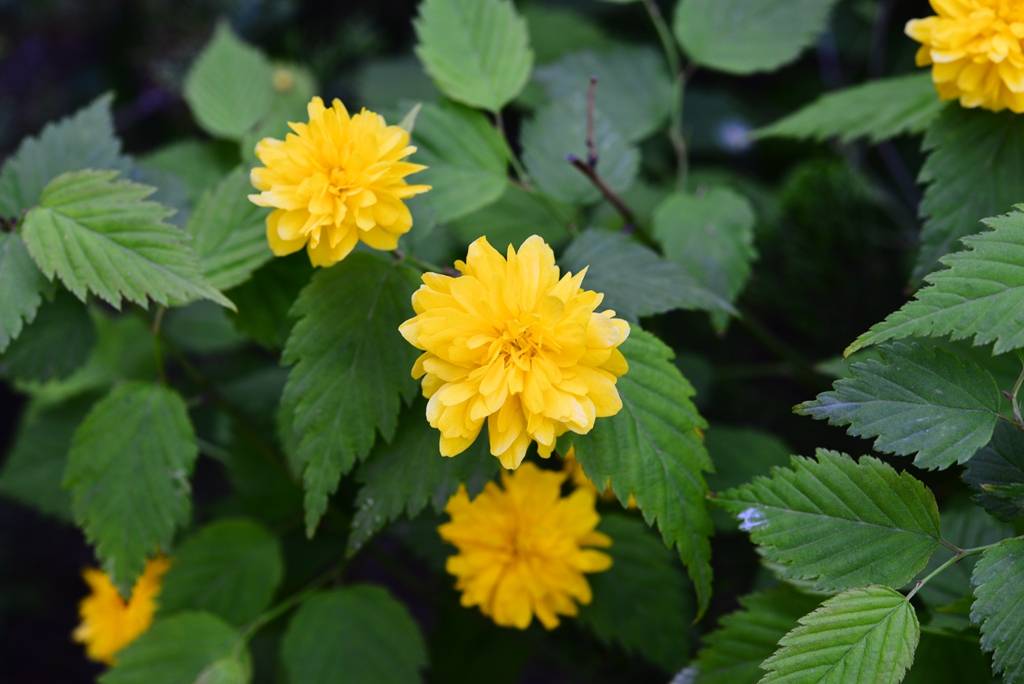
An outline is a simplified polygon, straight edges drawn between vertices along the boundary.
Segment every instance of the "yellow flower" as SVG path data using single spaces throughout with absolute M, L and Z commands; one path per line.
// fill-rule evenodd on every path
M 604 489 L 599 492 L 596 486 L 588 477 L 575 455 L 575 447 L 571 446 L 564 456 L 564 464 L 563 469 L 569 479 L 575 487 L 593 491 L 603 501 L 608 502 L 615 501 L 617 497 L 611 487 L 610 481 L 606 482 Z M 635 509 L 637 505 L 635 498 L 631 493 L 626 504 L 626 509 Z
M 402 324 L 400 332 L 410 344 L 424 351 L 412 369 L 413 378 L 421 378 L 429 424 L 440 430 L 440 452 L 447 457 L 461 453 L 474 442 L 487 419 L 490 450 L 506 468 L 514 469 L 521 463 L 531 442 L 536 440 L 541 457 L 549 457 L 558 436 L 569 430 L 583 435 L 592 429 L 596 418 L 615 415 L 622 407 L 615 381 L 629 369 L 618 348 L 629 335 L 629 325 L 610 310 L 595 312 L 604 295 L 580 288 L 586 271 L 560 276 L 551 248 L 537 235 L 525 240 L 518 252 L 510 245 L 505 259 L 482 237 L 470 245 L 466 261 L 455 262 L 461 278 L 427 272 L 412 301 L 416 316 Z
M 267 217 L 267 237 L 271 249 L 277 257 L 292 254 L 305 246 L 313 266 L 330 266 L 344 259 L 360 240 L 375 249 L 391 250 L 396 248 L 399 237 L 411 229 L 412 217 L 403 200 L 428 190 L 429 186 L 408 184 L 404 177 L 427 167 L 401 160 L 417 150 L 409 142 L 409 133 L 398 126 L 388 126 L 380 115 L 364 110 L 351 117 L 340 100 L 335 99 L 328 110 L 320 97 L 314 97 L 308 105 L 309 123 L 288 123 L 292 130 L 283 141 L 266 137 L 256 145 L 256 154 L 264 166 L 251 170 L 251 183 L 261 192 L 248 197 L 255 204 L 276 209 Z
M 438 527 L 441 537 L 458 548 L 458 554 L 447 559 L 447 571 L 457 578 L 456 588 L 462 592 L 461 604 L 466 607 L 477 606 L 498 625 L 526 629 L 535 616 L 549 630 L 559 625 L 559 615 L 576 616 L 577 603 L 587 605 L 593 596 L 584 574 L 603 571 L 612 565 L 608 554 L 587 547 L 609 547 L 611 539 L 595 529 L 599 521 L 593 490 L 577 489 L 567 497 L 561 497 L 561 486 L 567 476 L 562 472 L 542 470 L 528 462 L 514 473 L 502 473 L 503 489 L 492 482 L 471 502 L 463 486 L 449 501 L 446 510 L 452 520 Z
M 130 599 L 126 602 L 106 574 L 99 570 L 91 568 L 84 571 L 83 576 L 92 593 L 82 600 L 79 607 L 81 622 L 72 635 L 75 641 L 85 644 L 88 658 L 111 665 L 115 662 L 115 655 L 149 628 L 157 608 L 155 600 L 160 591 L 162 577 L 171 564 L 165 557 L 159 556 L 148 562 L 144 571 L 134 585 Z
M 933 80 L 942 99 L 959 99 L 963 107 L 973 108 L 980 107 L 996 111 L 1008 108 L 1017 113 L 1024 112 L 1024 51 L 1021 46 L 1024 35 L 1024 3 L 1019 0 L 930 0 L 937 15 L 909 21 L 906 27 L 906 34 L 922 45 L 915 58 L 919 66 L 933 65 Z

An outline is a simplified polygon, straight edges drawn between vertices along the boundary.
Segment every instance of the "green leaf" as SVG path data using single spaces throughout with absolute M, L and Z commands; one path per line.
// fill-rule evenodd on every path
M 796 626 L 798 619 L 816 607 L 818 599 L 799 592 L 794 588 L 785 584 L 766 591 L 739 597 L 740 609 L 721 618 L 718 628 L 704 638 L 705 646 L 697 656 L 695 684 L 756 684 L 763 675 L 759 665 L 774 652 L 778 641 Z
M 120 385 L 95 405 L 74 433 L 63 484 L 71 491 L 75 521 L 84 531 L 113 582 L 126 594 L 150 557 L 159 551 L 169 549 L 175 530 L 187 522 L 190 514 L 189 477 L 198 453 L 196 439 L 181 396 L 161 385 L 134 382 Z
M 273 67 L 262 53 L 239 39 L 227 23 L 219 23 L 209 42 L 192 65 L 185 79 L 184 96 L 194 116 L 201 127 L 215 137 L 238 139 L 261 120 L 270 108 L 273 95 Z
M 280 63 L 273 66 L 272 77 L 273 92 L 270 105 L 262 119 L 242 137 L 240 144 L 243 163 L 247 165 L 257 165 L 258 161 L 255 152 L 256 144 L 265 137 L 284 139 L 287 134 L 292 132 L 288 124 L 292 121 L 305 121 L 308 117 L 307 109 L 309 101 L 320 91 L 314 75 L 307 69 L 295 64 Z
M 43 295 L 48 291 L 52 291 L 52 287 L 35 266 L 21 238 L 16 234 L 0 232 L 0 353 L 6 350 L 9 344 L 19 336 L 26 323 L 32 323 L 43 300 Z
M 900 473 L 876 458 L 863 457 L 859 463 L 844 454 L 818 449 L 817 460 L 793 456 L 790 469 L 774 468 L 770 477 L 759 477 L 747 485 L 720 493 L 714 501 L 736 516 L 769 562 L 780 564 L 787 577 L 813 582 L 819 589 L 836 591 L 872 583 L 901 586 L 913 579 L 925 566 L 940 543 L 939 515 L 933 494 L 922 483 L 906 473 Z
M 727 188 L 713 188 L 699 195 L 673 194 L 660 204 L 654 215 L 654 234 L 668 258 L 680 264 L 693 279 L 730 303 L 735 301 L 745 286 L 751 271 L 751 264 L 757 255 L 754 245 L 754 227 L 756 220 L 753 208 L 745 197 Z M 723 331 L 729 320 L 725 314 L 718 312 L 712 316 L 717 328 Z
M 712 531 L 711 519 L 705 504 L 707 489 L 703 475 L 713 469 L 698 431 L 708 427 L 692 402 L 694 390 L 672 362 L 673 352 L 654 336 L 634 326 L 630 338 L 620 347 L 631 368 L 616 384 L 624 406 L 616 416 L 599 420 L 589 434 L 574 438 L 577 458 L 592 482 L 608 482 L 623 505 L 633 496 L 647 523 L 657 525 L 666 544 L 677 548 L 695 586 L 700 614 L 706 609 L 711 593 L 710 545 L 708 539 Z
M 530 175 L 540 190 L 561 201 L 571 204 L 591 204 L 601 199 L 601 193 L 580 171 L 572 166 L 567 159 L 571 156 L 587 160 L 587 107 L 585 89 L 569 94 L 545 106 L 523 125 L 521 139 L 523 150 L 523 160 Z M 632 184 L 638 172 L 640 156 L 638 151 L 596 106 L 593 118 L 593 133 L 598 157 L 597 172 L 612 191 L 622 192 Z
M 722 490 L 742 485 L 759 475 L 766 475 L 773 466 L 784 466 L 789 464 L 791 451 L 789 447 L 773 434 L 750 428 L 726 426 L 715 423 L 707 432 L 705 442 L 716 471 L 707 477 L 708 484 L 714 490 Z
M 658 254 L 621 233 L 596 229 L 586 230 L 570 244 L 559 260 L 564 269 L 573 272 L 589 267 L 585 282 L 585 287 L 605 294 L 603 305 L 616 311 L 625 318 L 632 320 L 677 309 L 729 312 L 735 311 L 728 302 L 698 283 L 677 264 L 662 258 Z
M 978 452 L 967 464 L 962 479 L 976 491 L 975 500 L 989 512 L 1002 520 L 1011 520 L 1024 516 L 1024 433 L 1008 423 L 998 423 L 992 441 Z
M 369 585 L 356 585 L 341 589 L 315 594 L 304 601 L 288 625 L 281 647 L 281 658 L 291 684 L 315 684 L 328 681 L 340 683 L 409 684 L 421 681 L 421 672 L 427 663 L 426 648 L 418 627 L 404 606 L 382 588 Z
M 165 315 L 161 329 L 161 334 L 176 350 L 199 354 L 214 354 L 233 351 L 245 344 L 245 339 L 232 324 L 226 309 L 204 300 L 171 310 Z
M 230 146 L 211 141 L 204 141 L 196 139 L 183 139 L 165 145 L 142 157 L 139 164 L 142 168 L 170 175 L 182 182 L 190 205 L 194 205 L 207 190 L 217 184 L 224 175 L 230 172 L 237 162 L 234 152 Z
M 496 201 L 483 208 L 456 220 L 448 226 L 465 245 L 484 235 L 499 252 L 503 252 L 507 245 L 517 246 L 534 234 L 540 235 L 550 244 L 557 245 L 566 241 L 569 234 L 566 226 L 576 221 L 572 209 L 553 200 L 528 191 L 517 185 L 508 184 L 502 196 Z
M 163 581 L 159 602 L 162 615 L 184 610 L 203 610 L 218 616 L 231 624 L 242 625 L 254 619 L 268 606 L 282 578 L 284 567 L 279 541 L 262 525 L 243 518 L 218 520 L 202 528 L 175 548 L 170 569 Z
M 229 312 L 229 316 L 239 331 L 265 347 L 278 350 L 283 347 L 290 332 L 293 322 L 288 313 L 299 293 L 309 281 L 313 271 L 307 256 L 301 252 L 287 257 L 274 259 L 256 271 L 248 281 L 230 291 L 230 296 L 237 308 L 237 312 Z
M 1024 644 L 1020 637 L 1024 630 L 1024 613 L 1019 609 L 1024 602 L 1024 538 L 1008 539 L 985 551 L 975 567 L 972 577 L 975 599 L 971 612 L 971 621 L 980 625 L 982 649 L 993 654 L 993 671 L 1002 674 L 1006 684 L 1017 684 L 1024 681 Z
M 206 298 L 228 307 L 234 306 L 223 295 L 202 279 L 196 257 L 190 248 L 185 234 L 165 221 L 171 211 L 157 203 L 144 200 L 154 191 L 150 187 L 116 179 L 115 171 L 80 171 L 61 175 L 45 188 L 39 205 L 27 214 L 22 234 L 29 252 L 45 276 L 51 279 L 55 276 L 83 302 L 88 292 L 92 292 L 116 308 L 120 308 L 123 299 L 145 306 L 149 297 L 163 306 L 181 304 L 199 298 Z
M 925 278 L 928 285 L 917 292 L 914 299 L 860 336 L 845 351 L 846 356 L 865 347 L 889 340 L 910 337 L 950 337 L 955 340 L 970 338 L 975 345 L 994 344 L 993 353 L 997 355 L 1024 346 L 1024 327 L 1017 324 L 1018 312 L 1024 291 L 1024 206 L 1020 205 L 1014 212 L 983 221 L 991 229 L 964 239 L 965 250 L 943 257 L 940 262 L 948 268 L 933 272 Z
M 796 59 L 804 49 L 810 46 L 827 27 L 830 12 L 838 0 L 679 0 L 674 21 L 674 32 L 684 50 L 697 64 L 729 73 L 741 75 L 774 70 Z
M 508 183 L 507 172 L 508 150 L 501 136 L 482 114 L 454 104 L 440 105 L 425 104 L 420 111 L 414 132 L 414 141 L 419 148 L 414 161 L 427 165 L 428 169 L 417 176 L 417 182 L 431 185 L 433 189 L 425 198 L 435 212 L 437 221 L 444 223 L 461 217 L 496 201 L 505 190 Z
M 758 138 L 779 137 L 823 141 L 836 137 L 845 144 L 863 138 L 876 143 L 905 134 L 922 134 L 939 115 L 947 104 L 939 98 L 929 74 L 913 73 L 912 74 L 874 80 L 855 86 L 827 93 L 812 103 L 755 133 Z
M 242 637 L 231 627 L 213 615 L 201 612 L 185 612 L 157 621 L 152 627 L 118 654 L 116 665 L 98 677 L 99 684 L 243 684 L 248 681 L 251 668 L 249 655 Z
M 470 106 L 497 112 L 523 89 L 529 77 L 533 62 L 526 25 L 509 0 L 424 0 L 419 6 L 419 15 L 414 22 L 418 43 L 415 51 L 427 72 L 442 91 L 449 97 Z
M 585 14 L 565 7 L 534 4 L 529 4 L 522 8 L 522 13 L 527 23 L 531 46 L 535 54 L 535 60 L 538 65 L 548 64 L 565 55 L 587 49 L 606 48 L 611 42 L 600 26 Z
M 999 114 L 950 105 L 929 127 L 923 142 L 923 149 L 928 155 L 917 180 L 927 188 L 920 206 L 920 213 L 925 220 L 920 239 L 921 245 L 914 271 L 914 278 L 919 280 L 935 269 L 942 257 L 955 250 L 961 238 L 977 232 L 979 221 L 1003 212 L 1021 200 L 1020 188 L 1024 180 L 1024 120 L 1009 112 Z M 965 169 L 984 169 L 984 173 L 965 173 Z
M 367 62 L 356 72 L 354 79 L 354 87 L 359 96 L 359 100 L 368 108 L 378 111 L 394 107 L 404 101 L 408 101 L 425 103 L 438 101 L 442 97 L 414 55 L 409 54 L 399 56 L 378 58 Z
M 595 107 L 605 115 L 612 126 L 631 142 L 642 140 L 658 130 L 668 117 L 673 97 L 673 85 L 664 66 L 664 59 L 656 50 L 645 47 L 623 47 L 593 51 L 575 52 L 550 65 L 537 70 L 535 78 L 544 88 L 550 101 L 577 94 L 586 94 L 591 78 L 596 78 Z
M 498 468 L 498 461 L 489 456 L 485 440 L 480 440 L 468 451 L 457 457 L 447 458 L 440 455 L 437 433 L 424 419 L 426 402 L 419 398 L 404 413 L 397 432 L 390 443 L 379 442 L 366 460 L 356 472 L 356 480 L 362 485 L 355 501 L 356 510 L 347 544 L 347 552 L 350 556 L 360 549 L 371 536 L 403 515 L 413 519 L 429 505 L 437 513 L 442 513 L 447 502 L 461 484 L 465 484 L 471 496 L 475 496 L 494 475 Z
M 957 634 L 946 636 L 924 631 L 917 649 L 914 663 L 902 684 L 962 684 L 966 682 L 981 684 L 999 684 L 999 680 L 995 679 L 991 673 L 989 658 L 982 653 L 980 646 L 964 643 L 965 639 Z
M 796 407 L 796 413 L 844 426 L 852 436 L 876 439 L 874 449 L 899 455 L 917 454 L 913 463 L 921 468 L 940 469 L 968 461 L 978 450 L 989 442 L 996 425 L 1001 404 L 1000 390 L 992 375 L 983 367 L 972 360 L 928 344 L 908 341 L 891 343 L 878 348 L 877 357 L 852 364 L 850 377 L 838 380 L 832 390 Z
M 96 340 L 95 325 L 86 307 L 64 291 L 59 291 L 53 301 L 43 305 L 34 320 L 0 357 L 0 374 L 13 379 L 40 382 L 66 377 L 84 364 L 91 352 Z
M 121 145 L 115 134 L 110 108 L 113 96 L 105 95 L 74 114 L 44 127 L 38 136 L 26 138 L 0 170 L 0 217 L 17 217 L 37 204 L 46 185 L 62 173 L 84 168 L 128 170 L 130 163 L 121 153 Z
M 609 550 L 613 563 L 609 570 L 587 576 L 593 592 L 592 602 L 580 608 L 579 621 L 605 643 L 620 645 L 627 652 L 636 653 L 668 672 L 674 672 L 684 665 L 688 656 L 690 624 L 693 618 L 693 609 L 689 586 L 673 555 L 640 520 L 620 514 L 608 514 L 601 517 L 600 530 L 611 537 L 613 543 Z
M 293 365 L 282 399 L 282 410 L 289 412 L 297 450 L 294 455 L 304 474 L 307 533 L 311 536 L 326 509 L 328 496 L 335 491 L 341 476 L 369 453 L 378 430 L 389 441 L 395 433 L 402 395 L 410 399 L 416 388 L 409 375 L 416 353 L 399 335 L 398 326 L 411 315 L 410 297 L 420 282 L 418 274 L 409 268 L 368 253 L 354 253 L 337 266 L 319 271 L 300 295 L 291 313 L 298 318 L 283 354 L 284 363 Z
M 780 649 L 762 664 L 767 673 L 760 681 L 765 684 L 776 682 L 819 682 L 823 684 L 842 684 L 848 682 L 872 682 L 878 684 L 899 684 L 912 663 L 921 630 L 914 609 L 903 595 L 887 587 L 873 586 L 851 589 L 827 600 L 819 608 L 802 618 L 799 625 L 780 640 Z

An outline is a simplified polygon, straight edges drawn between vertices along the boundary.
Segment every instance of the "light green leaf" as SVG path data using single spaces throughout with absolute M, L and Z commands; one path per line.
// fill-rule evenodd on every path
M 431 80 L 424 72 L 420 63 L 412 54 L 399 56 L 379 58 L 365 63 L 356 73 L 354 87 L 359 96 L 359 100 L 367 107 L 376 111 L 392 108 L 404 101 L 431 103 L 437 101 L 442 97 Z
M 1006 684 L 1018 684 L 1024 681 L 1024 642 L 1020 639 L 1024 630 L 1024 613 L 1019 609 L 1024 602 L 1024 538 L 1006 539 L 996 546 L 985 551 L 975 567 L 972 577 L 975 600 L 971 610 L 971 621 L 980 626 L 982 649 L 993 654 L 993 671 L 1002 674 Z
M 998 423 L 992 441 L 971 458 L 963 474 L 963 480 L 976 491 L 975 501 L 999 519 L 1010 520 L 1024 516 L 1024 434 L 1010 423 Z
M 230 312 L 229 316 L 239 331 L 265 347 L 278 350 L 283 347 L 290 332 L 293 322 L 288 313 L 300 291 L 310 281 L 313 271 L 306 254 L 301 252 L 284 258 L 276 258 L 256 271 L 248 281 L 230 291 L 230 296 L 237 306 L 237 312 Z
M 241 636 L 231 627 L 213 615 L 201 612 L 184 612 L 158 621 L 147 631 L 118 654 L 116 665 L 101 675 L 98 680 L 102 684 L 243 684 L 249 680 L 251 668 L 249 655 Z
M 838 380 L 832 390 L 796 407 L 796 413 L 843 426 L 853 436 L 876 439 L 874 446 L 879 451 L 901 455 L 917 454 L 913 462 L 920 468 L 940 469 L 965 462 L 990 441 L 997 422 L 1001 404 L 1000 390 L 992 375 L 984 368 L 970 359 L 925 343 L 908 341 L 891 343 L 878 348 L 876 357 L 852 364 L 850 377 Z
M 780 137 L 823 141 L 833 137 L 848 143 L 864 138 L 876 143 L 908 133 L 915 134 L 923 133 L 939 115 L 947 104 L 938 97 L 930 75 L 923 73 L 912 74 L 874 80 L 855 86 L 827 93 L 803 108 L 756 132 L 756 137 L 764 138 Z
M 190 205 L 195 204 L 204 193 L 219 182 L 223 175 L 228 174 L 237 163 L 237 159 L 231 148 L 210 140 L 183 139 L 165 145 L 142 157 L 138 164 L 144 169 L 155 171 L 160 174 L 168 174 L 179 180 L 183 185 Z
M 412 684 L 421 681 L 421 672 L 427 663 L 426 648 L 418 627 L 404 606 L 379 586 L 356 585 L 317 594 L 305 600 L 288 625 L 281 647 L 281 658 L 291 684 L 317 684 L 328 681 L 337 683 Z
M 238 139 L 259 122 L 270 109 L 273 96 L 273 67 L 262 53 L 239 39 L 227 23 L 219 23 L 211 39 L 192 65 L 185 79 L 184 96 L 200 126 L 215 137 Z
M 169 549 L 175 530 L 187 522 L 190 514 L 190 475 L 198 453 L 196 438 L 189 420 L 185 404 L 179 395 L 162 385 L 133 382 L 120 385 L 95 405 L 74 433 L 63 484 L 71 491 L 75 521 L 84 531 L 111 579 L 126 595 L 148 558 L 159 551 Z
M 586 230 L 570 244 L 559 260 L 563 269 L 574 272 L 589 267 L 584 283 L 587 288 L 604 294 L 603 306 L 617 311 L 622 317 L 632 320 L 676 309 L 734 312 L 731 305 L 721 297 L 700 285 L 677 264 L 662 258 L 658 254 L 621 233 L 596 229 Z
M 0 217 L 17 217 L 37 204 L 46 185 L 62 173 L 86 168 L 128 170 L 131 163 L 121 155 L 121 145 L 114 132 L 111 110 L 112 95 L 104 95 L 74 114 L 44 127 L 38 136 L 26 138 L 0 170 Z
M 529 77 L 533 62 L 526 25 L 509 0 L 425 0 L 419 4 L 419 15 L 414 22 L 418 43 L 415 50 L 425 69 L 440 89 L 449 97 L 470 106 L 497 112 L 523 89 Z
M 252 204 L 246 197 L 251 188 L 246 168 L 238 167 L 202 196 L 185 229 L 192 237 L 192 246 L 198 256 L 201 273 L 213 287 L 224 290 L 246 281 L 255 270 L 273 257 L 266 240 L 264 222 L 268 211 Z
M 433 189 L 423 198 L 434 210 L 437 221 L 444 223 L 461 217 L 490 204 L 500 197 L 508 185 L 507 171 L 508 150 L 501 136 L 482 114 L 454 104 L 439 105 L 425 104 L 420 112 L 414 132 L 415 144 L 419 147 L 414 161 L 427 165 L 428 169 L 417 175 L 416 182 L 431 185 Z
M 705 637 L 704 646 L 696 659 L 694 684 L 756 684 L 763 675 L 759 665 L 775 651 L 778 641 L 797 625 L 797 620 L 816 607 L 818 599 L 799 592 L 791 586 L 785 584 L 766 591 L 739 597 L 740 609 L 721 618 L 718 628 Z
M 439 514 L 461 484 L 465 484 L 471 496 L 475 496 L 494 475 L 499 462 L 489 454 L 485 440 L 480 440 L 466 452 L 457 457 L 447 458 L 440 455 L 437 432 L 425 421 L 426 402 L 420 398 L 404 412 L 397 432 L 390 443 L 379 442 L 366 460 L 356 472 L 356 479 L 362 484 L 355 502 L 356 510 L 347 544 L 347 553 L 352 556 L 375 533 L 403 515 L 413 519 L 429 505 Z
M 720 493 L 714 501 L 739 518 L 741 530 L 748 531 L 768 561 L 781 565 L 787 577 L 813 582 L 821 590 L 840 590 L 872 583 L 901 586 L 917 576 L 940 544 L 939 516 L 934 496 L 922 483 L 906 473 L 900 474 L 880 460 L 864 456 L 859 463 L 844 454 L 818 449 L 816 461 L 794 455 L 789 469 L 774 468 L 770 477 L 759 477 L 747 485 Z
M 984 220 L 985 224 L 991 229 L 964 239 L 967 249 L 943 257 L 940 262 L 946 267 L 925 277 L 927 285 L 917 292 L 914 299 L 860 336 L 845 351 L 846 356 L 865 347 L 889 340 L 911 337 L 950 337 L 955 340 L 970 338 L 975 345 L 994 344 L 993 353 L 998 354 L 1024 346 L 1024 327 L 1017 324 L 1024 298 L 1024 206 L 1020 204 L 1016 210 L 1008 214 Z
M 695 586 L 698 599 L 698 616 L 706 610 L 711 592 L 710 546 L 708 539 L 712 531 L 711 519 L 705 504 L 707 489 L 704 477 L 712 468 L 699 431 L 708 426 L 691 401 L 695 391 L 672 362 L 674 352 L 653 336 L 634 325 L 630 337 L 620 348 L 630 365 L 629 372 L 618 380 L 617 386 L 624 406 L 616 416 L 598 420 L 590 434 L 574 438 L 577 459 L 592 482 L 608 482 L 623 505 L 633 495 L 647 523 L 657 525 L 666 544 L 677 548 Z
M 851 589 L 827 600 L 819 608 L 802 618 L 799 625 L 780 640 L 780 649 L 762 664 L 767 673 L 760 681 L 764 684 L 775 682 L 837 684 L 852 682 L 872 682 L 878 684 L 899 684 L 912 663 L 921 632 L 915 611 L 903 595 L 887 587 L 873 586 Z
M 407 267 L 369 253 L 355 253 L 336 266 L 319 271 L 301 293 L 291 313 L 298 318 L 283 354 L 284 362 L 293 366 L 282 398 L 282 409 L 290 415 L 296 462 L 301 466 L 304 480 L 307 533 L 311 535 L 327 506 L 328 496 L 335 491 L 341 476 L 369 453 L 378 431 L 389 441 L 395 433 L 402 395 L 411 398 L 416 388 L 409 375 L 416 353 L 399 335 L 398 326 L 412 314 L 410 299 L 419 282 L 418 274 Z
M 20 335 L 26 323 L 32 323 L 43 300 L 43 294 L 54 289 L 35 266 L 21 238 L 17 234 L 0 232 L 0 353 L 6 350 L 9 344 Z
M 62 174 L 45 188 L 39 206 L 31 210 L 26 217 L 22 235 L 31 256 L 47 278 L 57 277 L 83 302 L 88 292 L 92 292 L 116 308 L 120 308 L 123 299 L 145 306 L 150 298 L 162 305 L 182 304 L 198 298 L 206 298 L 232 308 L 232 303 L 202 278 L 196 258 L 183 232 L 164 221 L 171 211 L 157 203 L 144 200 L 154 191 L 151 187 L 117 180 L 115 171 L 82 171 Z
M 287 134 L 292 132 L 288 124 L 293 121 L 304 121 L 308 119 L 307 109 L 309 102 L 318 92 L 318 85 L 314 76 L 307 68 L 294 64 L 281 63 L 273 65 L 272 76 L 273 92 L 270 105 L 262 119 L 242 137 L 240 144 L 243 163 L 257 165 L 255 150 L 256 144 L 265 137 L 284 139 Z
M 536 233 L 550 244 L 557 245 L 565 242 L 569 235 L 567 226 L 575 222 L 574 209 L 524 189 L 518 185 L 508 184 L 502 196 L 496 201 L 451 223 L 449 227 L 465 245 L 484 235 L 498 251 L 504 253 L 507 245 L 517 246 Z
M 597 79 L 595 94 L 596 107 L 628 141 L 635 142 L 644 139 L 659 129 L 669 115 L 673 96 L 673 85 L 664 66 L 664 58 L 651 47 L 623 47 L 571 53 L 553 64 L 537 70 L 535 78 L 544 88 L 550 101 L 587 92 L 591 77 Z
M 540 189 L 558 200 L 571 204 L 592 204 L 601 198 L 601 192 L 577 169 L 567 160 L 571 155 L 586 161 L 587 117 L 585 90 L 567 95 L 545 106 L 532 118 L 524 123 L 522 131 L 523 160 L 530 175 Z M 597 173 L 614 192 L 625 191 L 633 182 L 639 169 L 639 153 L 614 126 L 601 110 L 595 107 L 594 116 L 594 139 L 598 156 Z
M 34 320 L 0 357 L 0 375 L 17 380 L 43 382 L 53 379 L 65 378 L 84 364 L 91 352 L 96 340 L 95 324 L 86 307 L 64 291 L 59 291 L 54 300 L 43 305 Z
M 774 70 L 796 59 L 804 49 L 812 45 L 827 26 L 830 12 L 838 0 L 679 0 L 674 21 L 675 34 L 683 48 L 696 63 L 724 72 L 741 75 Z
M 668 672 L 676 672 L 688 658 L 690 625 L 694 617 L 689 585 L 674 556 L 640 520 L 620 514 L 608 514 L 601 517 L 600 530 L 612 538 L 612 545 L 608 552 L 614 562 L 609 570 L 587 576 L 593 592 L 592 602 L 580 608 L 579 621 L 604 642 L 618 644 L 629 653 L 636 653 Z
M 218 520 L 202 528 L 175 548 L 170 569 L 163 581 L 159 602 L 162 615 L 188 609 L 207 611 L 234 625 L 242 625 L 258 616 L 269 604 L 282 578 L 284 569 L 279 541 L 262 525 L 243 518 Z

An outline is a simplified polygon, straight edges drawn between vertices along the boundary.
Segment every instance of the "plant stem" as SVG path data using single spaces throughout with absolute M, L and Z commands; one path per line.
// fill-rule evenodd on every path
M 688 172 L 688 151 L 683 128 L 683 118 L 685 91 L 688 75 L 683 65 L 682 57 L 675 41 L 673 34 L 655 0 L 641 0 L 649 16 L 660 41 L 670 73 L 674 79 L 668 136 L 677 157 L 677 189 L 684 191 Z
M 967 557 L 979 554 L 1007 540 L 1001 540 L 991 544 L 960 550 L 930 573 L 920 580 L 916 582 L 914 588 L 908 593 L 906 597 L 908 601 L 914 597 L 920 589 L 935 577 Z
M 772 332 L 762 324 L 748 311 L 744 309 L 738 309 L 738 316 L 739 320 L 755 338 L 759 340 L 766 348 L 791 365 L 798 376 L 802 380 L 809 386 L 817 388 L 819 384 L 816 378 L 821 374 L 799 352 Z
M 165 370 L 164 357 L 161 340 L 161 328 L 163 319 L 166 311 L 165 307 L 161 306 L 157 308 L 151 328 L 154 344 L 154 353 L 159 380 L 162 384 L 166 384 L 167 380 Z
M 534 188 L 528 173 L 515 151 L 512 145 L 506 129 L 503 116 L 500 110 L 495 113 L 495 124 L 505 143 L 509 156 L 510 163 L 519 181 L 525 189 L 532 192 Z
M 1018 398 L 1020 392 L 1024 383 L 1024 360 L 1022 360 L 1022 369 L 1011 391 L 1010 398 L 1014 418 L 1018 426 L 1024 428 L 1024 418 L 1022 415 Z
M 402 259 L 425 273 L 430 272 L 450 274 L 451 268 L 445 268 L 427 261 L 418 258 L 412 255 L 404 255 Z
M 322 575 L 311 582 L 304 588 L 271 607 L 258 616 L 241 631 L 241 637 L 238 648 L 242 648 L 259 630 L 290 610 L 327 584 L 339 577 L 345 566 L 344 561 L 330 569 Z
M 624 229 L 631 233 L 636 227 L 636 218 L 634 213 L 618 195 L 605 183 L 596 170 L 596 165 L 592 167 L 574 155 L 570 155 L 568 159 L 569 163 L 587 177 L 622 217 L 626 224 Z

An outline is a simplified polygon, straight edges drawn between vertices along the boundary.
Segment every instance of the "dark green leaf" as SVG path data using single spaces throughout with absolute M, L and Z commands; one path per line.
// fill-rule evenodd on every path
M 311 278 L 313 271 L 305 254 L 299 253 L 285 258 L 276 258 L 256 271 L 248 281 L 230 291 L 230 298 L 236 304 L 237 310 L 228 314 L 238 330 L 263 346 L 273 349 L 283 348 L 291 329 L 293 322 L 288 313 L 299 293 Z
M 564 243 L 569 236 L 567 225 L 575 223 L 575 217 L 572 209 L 549 198 L 528 191 L 517 185 L 508 184 L 503 194 L 497 201 L 450 224 L 450 228 L 465 245 L 484 235 L 498 251 L 504 253 L 507 245 L 517 246 L 533 235 L 539 235 L 552 245 Z
M 1024 681 L 1024 641 L 1020 638 L 1024 631 L 1024 613 L 1019 609 L 1024 603 L 1024 539 L 1015 538 L 1007 540 L 984 552 L 975 567 L 972 577 L 975 599 L 971 612 L 971 621 L 980 625 L 982 635 L 981 643 L 984 650 L 993 654 L 993 668 L 996 673 L 1002 673 L 1006 684 L 1018 684 Z
M 0 374 L 16 380 L 43 382 L 53 379 L 65 378 L 84 364 L 91 352 L 96 340 L 95 325 L 86 307 L 65 291 L 59 291 L 53 301 L 43 305 L 34 320 L 0 357 Z
M 8 346 L 22 331 L 25 323 L 31 323 L 43 301 L 43 294 L 54 289 L 35 266 L 22 240 L 18 235 L 0 232 L 0 352 L 6 350 Z
M 1012 520 L 1024 515 L 1024 452 L 1024 433 L 1008 423 L 998 423 L 992 441 L 978 452 L 967 464 L 962 478 L 976 491 L 976 501 L 992 514 L 1004 520 Z

